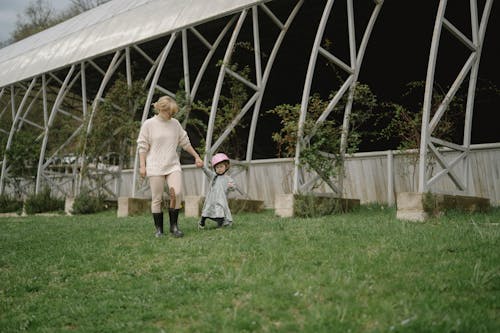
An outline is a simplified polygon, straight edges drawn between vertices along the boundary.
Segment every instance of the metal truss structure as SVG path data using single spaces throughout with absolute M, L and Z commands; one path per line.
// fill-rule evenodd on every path
M 85 150 L 71 162 L 73 166 L 70 173 L 55 172 L 53 167 L 61 152 L 74 146 L 78 135 L 88 135 L 92 130 L 93 122 L 110 84 L 119 74 L 124 72 L 128 84 L 132 85 L 134 61 L 141 61 L 149 64 L 149 68 L 143 80 L 147 96 L 142 115 L 142 122 L 147 119 L 154 96 L 159 93 L 175 96 L 175 93 L 160 84 L 161 78 L 176 75 L 167 71 L 169 58 L 175 48 L 179 49 L 182 56 L 182 76 L 173 79 L 183 80 L 188 103 L 195 102 L 201 84 L 206 78 L 207 68 L 215 63 L 214 55 L 221 47 L 225 49 L 214 87 L 206 137 L 206 161 L 218 149 L 234 128 L 248 112 L 252 112 L 245 163 L 251 165 L 258 118 L 262 101 L 274 62 L 284 38 L 301 7 L 308 0 L 290 0 L 291 10 L 285 19 L 281 19 L 265 4 L 271 1 L 241 1 L 241 6 L 212 17 L 225 22 L 214 41 L 209 41 L 197 27 L 208 22 L 208 18 L 175 27 L 160 36 L 165 41 L 159 54 L 154 56 L 141 46 L 141 42 L 155 38 L 153 35 L 115 49 L 105 54 L 97 52 L 91 56 L 10 82 L 0 88 L 0 134 L 7 137 L 5 151 L 11 147 L 16 133 L 25 126 L 31 127 L 41 143 L 36 179 L 36 192 L 40 192 L 44 184 L 49 184 L 69 196 L 74 196 L 83 184 L 77 167 L 85 158 Z M 487 0 L 480 24 L 478 22 L 476 0 L 471 0 L 472 41 L 444 18 L 447 0 L 440 0 L 434 31 L 428 68 L 423 117 L 419 191 L 424 192 L 438 177 L 448 174 L 460 189 L 466 190 L 466 185 L 452 168 L 461 161 L 467 163 L 467 154 L 470 143 L 471 122 L 475 87 L 482 45 L 489 15 L 493 0 Z M 304 136 L 304 123 L 308 113 L 308 104 L 318 56 L 322 56 L 347 74 L 347 78 L 316 122 L 317 125 L 324 121 L 342 97 L 346 94 L 348 102 L 345 106 L 340 155 L 345 155 L 354 90 L 371 33 L 384 0 L 375 0 L 373 11 L 360 43 L 356 44 L 353 0 L 346 0 L 350 60 L 345 62 L 322 47 L 321 42 L 332 11 L 334 0 L 326 0 L 308 62 L 307 74 L 304 82 L 298 126 L 298 143 L 296 148 L 293 193 L 310 191 L 311 181 L 305 181 L 300 166 L 300 155 L 302 144 L 311 138 Z M 432 86 L 440 34 L 442 25 L 471 50 L 470 56 L 442 104 L 430 119 Z M 470 71 L 470 76 L 464 141 L 462 145 L 445 142 L 431 136 L 433 130 L 459 86 Z M 214 137 L 214 125 L 224 81 L 228 76 L 238 80 L 253 92 L 239 113 L 218 137 Z M 241 30 L 246 21 L 252 26 L 255 82 L 243 77 L 231 69 L 231 58 Z M 58 147 L 52 147 L 50 134 L 56 119 L 66 117 L 78 124 L 66 141 Z M 260 50 L 262 25 L 262 15 L 278 29 L 268 60 L 264 64 Z M 112 172 L 100 170 L 96 164 L 95 173 L 103 172 L 104 186 L 110 196 L 120 197 L 120 188 L 112 188 L 111 181 L 119 179 L 121 172 L 120 168 Z M 194 76 L 191 72 L 190 44 L 193 39 L 205 47 L 203 59 Z M 429 150 L 435 155 L 444 169 L 427 181 L 425 171 L 427 154 Z M 9 161 L 5 152 L 1 157 L 0 193 L 4 192 L 9 175 Z M 455 161 L 448 162 L 440 155 L 436 145 L 445 146 L 463 152 Z M 342 195 L 342 178 L 326 182 L 337 194 Z M 41 105 L 43 112 L 40 122 L 34 121 L 30 114 L 35 105 Z M 133 186 L 133 197 L 137 187 L 137 157 L 136 153 Z M 74 107 L 65 110 L 62 103 L 69 99 Z M 2 124 L 10 124 L 10 128 L 4 128 Z M 94 82 L 90 89 L 89 78 Z M 194 1 L 206 6 L 204 1 Z
M 379 13 L 383 4 L 383 0 L 377 0 L 370 19 L 367 25 L 361 42 L 358 50 L 355 35 L 353 0 L 347 0 L 347 18 L 350 60 L 348 65 L 337 57 L 321 46 L 321 44 L 326 25 L 330 16 L 334 0 L 328 0 L 323 11 L 323 13 L 314 42 L 309 62 L 306 79 L 304 85 L 298 127 L 298 138 L 296 148 L 294 178 L 293 189 L 294 193 L 305 192 L 309 192 L 312 184 L 321 177 L 337 195 L 342 196 L 342 188 L 343 176 L 338 176 L 337 183 L 319 175 L 309 181 L 305 181 L 300 166 L 300 157 L 301 147 L 310 137 L 304 137 L 304 125 L 307 113 L 312 81 L 318 56 L 321 55 L 344 71 L 349 75 L 320 116 L 315 122 L 316 126 L 326 120 L 328 116 L 346 92 L 348 95 L 344 113 L 341 136 L 340 159 L 343 160 L 346 151 L 349 128 L 350 117 L 353 100 L 355 86 L 356 86 L 364 54 L 372 31 Z
M 470 0 L 471 39 L 444 17 L 447 5 L 447 0 L 440 0 L 434 28 L 427 72 L 422 121 L 419 166 L 419 185 L 418 192 L 423 193 L 429 191 L 432 185 L 439 179 L 448 176 L 456 186 L 458 190 L 467 194 L 469 184 L 469 163 L 468 158 L 471 142 L 471 133 L 474 99 L 482 48 L 488 21 L 494 0 L 486 0 L 484 6 L 480 20 L 478 14 L 478 0 Z M 432 107 L 434 78 L 441 32 L 443 27 L 448 31 L 462 44 L 470 50 L 470 54 L 453 83 L 436 110 L 432 114 Z M 443 115 L 447 110 L 449 104 L 462 84 L 466 81 L 468 75 L 469 80 L 463 137 L 463 142 L 459 144 L 443 140 L 432 135 Z M 442 168 L 435 175 L 429 174 L 427 165 L 433 156 Z M 457 156 L 448 162 L 438 148 L 445 147 L 458 152 Z M 462 162 L 463 174 L 459 175 L 454 169 Z

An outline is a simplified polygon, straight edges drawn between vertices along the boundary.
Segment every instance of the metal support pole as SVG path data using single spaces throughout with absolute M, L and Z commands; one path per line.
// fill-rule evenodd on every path
M 356 81 L 359 75 L 361 65 L 368 41 L 381 8 L 383 0 L 376 1 L 376 5 L 371 16 L 362 39 L 357 56 L 356 51 L 354 16 L 352 0 L 348 0 L 347 5 L 350 59 L 350 66 L 346 65 L 339 59 L 331 54 L 320 46 L 326 24 L 328 20 L 334 0 L 331 0 L 325 6 L 322 18 L 320 22 L 311 54 L 305 82 L 298 125 L 298 129 L 294 171 L 293 192 L 296 193 L 300 192 L 305 184 L 300 185 L 300 159 L 301 145 L 308 141 L 312 134 L 305 138 L 303 130 L 307 113 L 310 91 L 318 54 L 318 52 L 350 74 L 340 89 L 328 105 L 326 109 L 317 120 L 313 133 L 319 124 L 325 120 L 346 91 L 349 90 L 348 101 L 345 108 L 343 125 L 342 129 L 340 154 L 342 159 L 345 155 L 349 128 L 350 117 L 355 89 Z M 342 174 L 338 178 L 339 186 L 331 186 L 334 191 L 341 195 L 343 191 L 342 187 L 343 179 Z M 334 184 L 328 181 L 327 184 Z
M 294 161 L 293 193 L 298 193 L 299 187 L 300 156 L 302 140 L 310 93 L 312 81 L 316 64 L 318 53 L 322 38 L 333 4 L 334 0 L 328 0 L 323 11 L 322 17 L 317 31 L 310 57 L 303 92 L 298 126 L 296 149 Z
M 352 0 L 348 0 L 347 5 L 348 13 L 349 37 L 351 68 L 354 69 L 352 82 L 350 87 L 346 105 L 345 108 L 341 135 L 340 150 L 341 169 L 338 176 L 338 182 L 339 196 L 342 197 L 344 188 L 343 186 L 344 178 L 344 160 L 347 149 L 347 145 L 350 123 L 350 119 L 356 86 L 359 75 L 362 62 L 367 45 L 377 17 L 381 9 L 383 1 L 379 1 L 376 5 L 364 34 L 362 41 L 360 45 L 358 55 L 356 55 L 355 27 L 354 22 L 354 17 Z
M 191 30 L 200 40 L 204 44 L 210 49 L 204 60 L 199 70 L 195 80 L 192 88 L 190 97 L 192 101 L 195 100 L 196 94 L 202 78 L 216 50 L 228 31 L 229 29 L 236 19 L 236 16 L 233 16 L 225 26 L 221 32 L 218 36 L 216 40 L 212 45 L 195 29 L 191 27 Z
M 476 87 L 483 44 L 487 25 L 493 2 L 493 0 L 489 0 L 485 3 L 480 25 L 478 29 L 478 23 L 477 0 L 470 0 L 471 12 L 471 20 L 473 43 L 476 47 L 476 55 L 474 63 L 472 66 L 469 82 L 466 109 L 463 145 L 468 150 L 463 162 L 463 177 L 465 183 L 467 194 L 471 195 L 471 188 L 469 170 L 470 166 L 469 153 L 471 141 L 472 123 L 473 111 Z
M 187 107 L 190 108 L 191 102 L 191 86 L 190 81 L 189 60 L 188 45 L 187 34 L 187 30 L 185 29 L 183 30 L 182 31 L 182 47 L 183 61 L 184 79 L 184 83 L 187 102 Z
M 54 103 L 52 107 L 48 121 L 45 125 L 43 139 L 39 157 L 37 175 L 36 180 L 35 193 L 39 193 L 41 185 L 42 174 L 43 170 L 43 165 L 45 157 L 46 148 L 47 146 L 50 129 L 53 123 L 55 116 L 60 105 L 66 93 L 66 90 L 75 69 L 75 65 L 72 65 L 69 70 L 63 83 L 60 88 L 58 94 Z
M 392 150 L 387 151 L 387 200 L 388 206 L 393 206 L 394 204 L 394 156 Z
M 212 140 L 216 113 L 224 79 L 226 66 L 229 64 L 232 54 L 234 46 L 238 36 L 247 14 L 248 10 L 246 9 L 241 12 L 238 21 L 234 29 L 226 50 L 221 67 L 219 73 L 213 97 L 212 102 L 208 125 L 206 140 L 206 147 L 205 151 L 208 152 L 211 150 Z M 207 153 L 205 156 L 205 162 L 207 162 L 210 157 Z
M 288 30 L 302 5 L 304 1 L 303 0 L 299 0 L 292 11 L 284 25 L 280 21 L 279 25 L 281 30 L 277 38 L 274 46 L 271 52 L 262 77 L 261 82 L 257 81 L 260 93 L 255 105 L 250 127 L 249 134 L 246 156 L 246 162 L 250 163 L 252 159 L 254 143 L 258 117 L 263 97 L 272 67 L 283 40 Z M 272 15 L 272 13 L 268 13 L 268 15 Z
M 426 172 L 427 158 L 427 147 L 430 140 L 430 134 L 428 131 L 428 127 L 432 103 L 432 94 L 434 82 L 434 77 L 439 43 L 443 18 L 447 3 L 447 0 L 440 0 L 436 20 L 433 31 L 433 35 L 430 52 L 427 70 L 424 97 L 421 133 L 421 138 L 419 156 L 419 177 L 418 190 L 421 194 L 427 191 L 427 186 L 426 182 L 427 176 Z
M 427 73 L 422 120 L 419 165 L 419 184 L 418 189 L 421 193 L 429 191 L 432 184 L 445 175 L 449 177 L 460 191 L 464 191 L 470 194 L 469 166 L 468 156 L 470 148 L 473 107 L 480 59 L 485 32 L 493 0 L 486 1 L 483 9 L 480 27 L 478 29 L 478 12 L 476 0 L 470 0 L 470 6 L 472 37 L 472 42 L 465 35 L 444 18 L 447 1 L 441 0 L 436 17 Z M 451 87 L 430 120 L 434 76 L 436 64 L 438 48 L 442 27 L 446 28 L 457 40 L 470 49 L 471 53 Z M 468 91 L 464 127 L 463 141 L 461 145 L 446 141 L 432 136 L 433 132 L 452 99 L 467 76 L 469 75 Z M 431 177 L 427 173 L 427 153 L 434 156 L 442 169 Z M 448 162 L 440 152 L 437 145 L 447 147 L 458 151 L 459 156 Z M 459 176 L 454 168 L 462 161 L 463 173 Z
M 87 138 L 91 131 L 92 127 L 93 119 L 102 96 L 104 94 L 104 90 L 112 76 L 118 66 L 121 53 L 121 51 L 116 51 L 113 58 L 110 63 L 101 83 L 97 93 L 94 99 L 89 117 L 85 135 L 85 139 L 83 145 L 82 152 L 80 156 L 80 167 L 81 167 L 76 191 L 77 193 L 80 191 L 83 181 L 83 177 L 85 162 Z

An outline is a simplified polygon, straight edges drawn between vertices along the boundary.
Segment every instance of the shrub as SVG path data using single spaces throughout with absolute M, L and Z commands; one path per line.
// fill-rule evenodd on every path
M 326 215 L 337 214 L 355 210 L 359 208 L 359 200 L 353 199 L 344 199 L 329 195 L 313 194 L 309 194 L 305 195 L 294 195 L 294 213 L 296 217 L 317 217 Z
M 64 199 L 55 198 L 51 196 L 51 192 L 49 188 L 45 188 L 42 192 L 28 196 L 24 205 L 26 214 L 33 214 L 45 212 L 64 211 Z
M 73 214 L 90 214 L 102 211 L 106 209 L 104 197 L 100 195 L 96 196 L 91 194 L 88 190 L 84 190 L 77 196 L 76 196 L 73 204 L 72 211 Z
M 3 195 L 0 195 L 0 213 L 13 212 L 21 212 L 22 210 L 23 204 L 22 200 L 19 200 L 5 194 L 1 194 Z

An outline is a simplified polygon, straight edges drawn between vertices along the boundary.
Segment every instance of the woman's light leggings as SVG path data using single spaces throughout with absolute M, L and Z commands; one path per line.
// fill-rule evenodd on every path
M 151 208 L 152 213 L 162 213 L 162 203 L 164 188 L 165 181 L 166 181 L 169 189 L 173 188 L 175 195 L 175 209 L 179 209 L 181 204 L 182 198 L 182 171 L 176 171 L 164 176 L 149 176 L 150 187 L 152 195 Z

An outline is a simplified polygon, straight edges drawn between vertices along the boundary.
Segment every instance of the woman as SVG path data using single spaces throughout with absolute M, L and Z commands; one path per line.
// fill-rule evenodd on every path
M 163 237 L 163 218 L 162 203 L 164 183 L 167 182 L 170 198 L 169 210 L 170 232 L 174 237 L 182 237 L 183 233 L 178 226 L 178 218 L 182 197 L 182 171 L 177 151 L 178 145 L 195 158 L 196 167 L 203 167 L 203 162 L 190 143 L 189 137 L 177 119 L 172 117 L 178 112 L 178 107 L 175 101 L 168 96 L 162 96 L 152 105 L 157 114 L 143 123 L 137 140 L 140 163 L 140 174 L 143 178 L 148 175 L 152 198 L 151 209 L 156 230 L 156 237 Z

